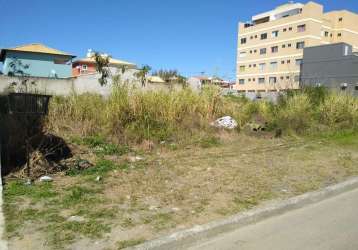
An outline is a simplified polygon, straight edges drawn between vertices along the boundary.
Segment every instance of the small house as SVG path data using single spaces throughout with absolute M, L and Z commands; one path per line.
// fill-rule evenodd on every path
M 202 76 L 193 76 L 195 77 L 190 77 L 188 81 L 190 87 L 195 90 L 200 90 L 203 86 L 208 85 L 216 85 L 222 88 L 231 88 L 232 84 L 229 82 L 222 79 L 218 77 L 212 76 L 214 77 Z
M 0 51 L 0 61 L 3 62 L 3 69 L 2 71 L 4 75 L 13 76 L 28 76 L 37 77 L 60 78 L 67 78 L 72 76 L 71 69 L 72 60 L 75 56 L 65 52 L 56 49 L 50 48 L 42 44 L 36 43 L 10 48 L 5 48 Z
M 161 77 L 157 76 L 148 76 L 147 80 L 148 80 L 149 83 L 159 83 L 163 84 L 166 83 Z
M 96 72 L 96 63 L 94 54 L 92 50 L 88 50 L 88 52 L 85 58 L 79 59 L 72 63 L 72 75 L 74 76 L 78 76 L 91 74 L 95 74 Z M 116 71 L 123 69 L 121 68 L 130 69 L 136 69 L 136 64 L 132 63 L 122 60 L 116 59 L 109 57 L 109 67 L 112 73 L 116 73 Z M 105 54 L 104 54 L 101 56 L 109 56 Z

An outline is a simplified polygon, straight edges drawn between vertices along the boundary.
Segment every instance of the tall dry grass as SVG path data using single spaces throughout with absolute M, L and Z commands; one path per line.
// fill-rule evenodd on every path
M 72 133 L 84 136 L 96 134 L 103 134 L 115 137 L 122 140 L 127 141 L 139 142 L 146 139 L 157 141 L 171 139 L 179 139 L 177 137 L 185 134 L 189 136 L 196 132 L 208 131 L 212 129 L 209 124 L 215 119 L 224 115 L 232 115 L 239 110 L 240 104 L 229 101 L 221 95 L 220 89 L 213 87 L 208 87 L 199 93 L 195 92 L 188 88 L 178 91 L 144 91 L 126 86 L 115 86 L 112 93 L 108 98 L 103 98 L 99 96 L 87 94 L 83 95 L 75 95 L 68 97 L 57 97 L 52 100 L 48 120 L 48 128 L 57 133 Z
M 73 134 L 81 136 L 85 136 L 101 134 L 107 137 L 115 138 L 119 141 L 127 143 L 139 143 L 144 140 L 158 141 L 165 140 L 179 140 L 183 138 L 192 138 L 198 135 L 215 133 L 214 129 L 210 126 L 210 122 L 224 115 L 230 115 L 238 121 L 239 129 L 243 127 L 252 120 L 254 116 L 260 115 L 267 123 L 269 128 L 282 130 L 285 134 L 302 134 L 335 131 L 346 129 L 354 130 L 358 129 L 358 99 L 348 95 L 333 93 L 319 89 L 313 89 L 292 93 L 282 97 L 276 104 L 264 101 L 256 102 L 250 101 L 244 98 L 231 96 L 225 97 L 221 95 L 220 89 L 212 86 L 204 88 L 200 93 L 195 92 L 188 88 L 177 91 L 144 91 L 124 85 L 117 85 L 108 99 L 97 95 L 88 94 L 54 98 L 51 103 L 48 121 L 48 128 L 58 134 Z

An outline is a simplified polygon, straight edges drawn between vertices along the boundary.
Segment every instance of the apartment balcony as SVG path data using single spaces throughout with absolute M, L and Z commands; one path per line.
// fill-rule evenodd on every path
M 251 22 L 247 22 L 243 24 L 243 28 L 246 29 L 263 24 L 282 19 L 302 14 L 304 5 L 299 3 L 290 3 L 278 7 L 274 10 L 253 16 Z

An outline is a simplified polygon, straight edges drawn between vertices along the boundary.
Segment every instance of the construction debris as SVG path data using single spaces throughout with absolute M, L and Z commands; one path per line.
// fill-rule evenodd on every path
M 214 122 L 211 125 L 218 128 L 235 129 L 238 125 L 237 121 L 231 117 L 230 116 L 226 116 L 218 119 Z
M 52 182 L 53 180 L 53 178 L 49 176 L 42 176 L 39 180 L 42 182 Z

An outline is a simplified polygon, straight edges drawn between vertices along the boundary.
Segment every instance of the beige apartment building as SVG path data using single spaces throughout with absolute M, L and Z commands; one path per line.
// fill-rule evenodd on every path
M 300 66 L 302 62 L 304 47 L 321 45 L 341 42 L 345 42 L 351 44 L 356 52 L 358 49 L 358 15 L 346 10 L 335 11 L 324 13 L 323 6 L 314 2 L 309 2 L 305 4 L 290 2 L 271 11 L 254 16 L 253 15 L 251 23 L 239 23 L 237 67 L 237 82 L 234 88 L 239 92 L 274 92 L 289 89 L 295 89 L 299 88 L 299 82 Z

